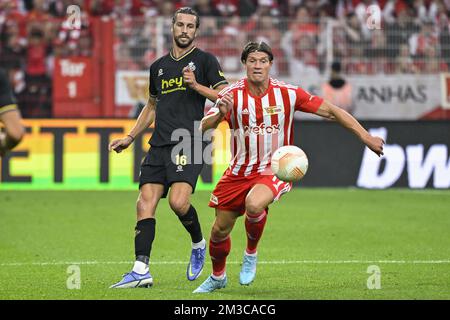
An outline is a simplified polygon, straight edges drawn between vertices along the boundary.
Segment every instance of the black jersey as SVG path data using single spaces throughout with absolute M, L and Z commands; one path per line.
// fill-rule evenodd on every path
M 8 77 L 7 72 L 3 69 L 0 68 L 0 114 L 1 114 L 8 111 L 17 109 L 17 105 L 10 86 Z
M 194 72 L 197 82 L 203 86 L 215 88 L 220 85 L 228 83 L 224 77 L 223 73 L 217 60 L 214 56 L 195 47 L 181 57 L 177 59 L 170 53 L 160 58 L 151 65 L 150 70 L 150 95 L 156 98 L 156 109 L 155 130 L 149 142 L 152 146 L 161 146 L 166 145 L 175 144 L 179 141 L 172 141 L 172 134 L 174 130 L 180 128 L 187 129 L 191 134 L 192 139 L 194 139 L 194 130 L 198 130 L 198 122 L 196 128 L 194 122 L 199 121 L 203 118 L 206 98 L 184 84 L 182 72 L 184 67 L 188 67 Z

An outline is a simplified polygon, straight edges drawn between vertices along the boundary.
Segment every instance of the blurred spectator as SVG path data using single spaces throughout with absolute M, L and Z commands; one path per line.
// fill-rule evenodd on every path
M 87 8 L 92 16 L 103 16 L 112 14 L 114 10 L 114 5 L 115 1 L 113 0 L 89 0 L 87 4 Z
M 281 46 L 281 33 L 277 26 L 273 17 L 267 15 L 260 17 L 255 29 L 250 33 L 250 40 L 258 42 L 262 41 L 270 45 L 272 49 L 273 53 L 276 58 L 273 65 L 271 71 L 273 75 L 285 74 L 288 72 L 288 68 L 285 56 Z
M 421 28 L 419 33 L 413 34 L 409 40 L 409 43 L 411 54 L 416 57 L 423 57 L 425 54 L 425 49 L 428 47 L 435 47 L 438 45 L 439 41 L 438 35 L 435 29 L 433 21 L 429 20 L 421 24 Z
M 220 12 L 218 11 L 216 7 L 213 6 L 210 0 L 197 0 L 193 8 L 200 16 L 209 16 L 209 17 L 213 16 L 215 17 L 220 16 Z
M 331 59 L 339 59 L 345 72 L 352 74 L 397 73 L 407 74 L 424 73 L 438 73 L 449 69 L 450 63 L 450 0 L 181 0 L 166 1 L 161 0 L 0 0 L 0 64 L 10 69 L 11 75 L 15 79 L 18 99 L 32 108 L 25 108 L 29 115 L 41 116 L 49 113 L 48 105 L 51 101 L 51 78 L 55 57 L 92 56 L 95 42 L 94 31 L 95 20 L 105 16 L 111 17 L 115 24 L 115 46 L 118 70 L 145 70 L 160 55 L 168 50 L 172 42 L 170 30 L 173 11 L 182 6 L 193 6 L 203 18 L 197 40 L 200 47 L 216 55 L 220 60 L 226 72 L 241 73 L 240 54 L 243 46 L 248 40 L 265 41 L 271 45 L 276 56 L 273 70 L 274 74 L 296 76 L 302 73 L 309 76 L 320 73 Z M 366 10 L 372 4 L 382 12 L 381 30 L 368 30 L 367 19 L 371 13 Z M 78 5 L 81 10 L 81 25 L 68 26 L 66 9 L 70 5 Z M 41 101 L 37 101 L 36 95 L 47 95 Z
M 361 24 L 358 19 L 355 13 L 351 13 L 347 15 L 346 19 L 342 19 L 341 22 L 342 26 L 343 26 L 346 33 L 347 42 L 352 46 L 358 46 L 362 44 L 364 40 L 363 37 Z
M 241 70 L 240 56 L 242 49 L 244 45 L 247 40 L 246 33 L 241 31 L 242 26 L 241 23 L 241 18 L 238 16 L 234 16 L 227 20 L 228 23 L 219 31 L 217 38 L 220 39 L 220 43 L 215 53 L 220 61 L 221 65 L 225 72 L 237 72 Z
M 361 0 L 356 6 L 354 12 L 360 23 L 361 29 L 363 35 L 366 40 L 371 37 L 370 36 L 369 23 L 368 24 L 369 18 L 374 14 L 374 10 L 380 13 L 380 19 L 381 17 L 381 8 L 377 1 L 375 0 Z M 370 7 L 373 9 L 369 10 L 369 8 Z
M 440 35 L 439 39 L 441 51 L 441 58 L 450 68 L 450 22 L 447 16 L 445 14 L 446 20 L 442 15 L 444 14 L 441 14 L 441 18 L 439 20 Z
M 38 29 L 32 29 L 29 36 L 28 41 L 26 65 L 27 82 L 31 83 L 33 81 L 39 82 L 45 76 L 47 71 L 46 66 L 46 62 L 48 50 L 48 46 L 44 38 L 44 35 L 42 31 Z
M 301 4 L 303 0 L 288 0 L 284 1 L 279 1 L 279 5 L 280 15 L 284 17 L 291 18 L 295 17 L 296 10 Z
M 238 14 L 239 5 L 239 1 L 237 0 L 212 0 L 212 4 L 215 9 L 220 13 L 220 16 L 225 17 L 229 17 Z
M 447 64 L 439 59 L 439 53 L 437 48 L 433 46 L 429 46 L 425 48 L 424 57 L 425 58 L 417 63 L 422 73 L 426 74 L 430 74 L 443 72 L 447 72 L 448 68 Z
M 343 63 L 345 67 L 345 74 L 369 74 L 371 73 L 368 59 L 364 55 L 364 51 L 362 46 L 356 46 L 351 50 L 352 54 L 350 55 L 345 55 L 343 58 Z
M 334 16 L 339 20 L 343 19 L 349 15 L 347 14 L 354 12 L 354 7 L 353 0 L 336 0 L 335 3 Z
M 26 64 L 26 74 L 25 78 L 27 99 L 27 104 L 23 114 L 28 116 L 43 117 L 49 117 L 51 114 L 51 81 L 47 76 L 47 56 L 49 48 L 44 37 L 43 32 L 39 29 L 31 29 L 28 41 Z
M 373 30 L 371 39 L 370 46 L 366 51 L 366 55 L 370 62 L 370 73 L 374 74 L 381 73 L 389 73 L 390 68 L 389 64 L 387 60 L 387 49 L 386 36 L 384 30 Z
M 415 73 L 419 72 L 419 71 L 412 58 L 410 55 L 409 48 L 407 44 L 401 44 L 399 48 L 399 52 L 397 57 L 395 58 L 394 65 L 395 68 L 394 73 L 405 74 Z
M 218 36 L 217 18 L 210 16 L 206 16 L 201 18 L 201 23 L 200 30 L 198 34 L 196 42 L 198 47 L 215 55 L 220 54 L 220 50 L 217 45 L 217 34 Z
M 399 51 L 399 47 L 403 44 L 407 44 L 412 34 L 417 32 L 418 28 L 413 22 L 410 13 L 410 9 L 403 9 L 398 12 L 397 19 L 393 23 L 389 23 L 385 25 L 385 30 L 387 38 L 388 48 L 388 53 L 389 57 L 393 58 L 397 56 Z
M 403 0 L 387 0 L 382 10 L 382 18 L 386 23 L 391 24 L 395 22 L 396 18 L 396 16 L 398 16 L 400 12 L 407 9 L 408 8 L 408 4 Z
M 306 7 L 301 6 L 297 10 L 295 19 L 291 24 L 288 32 L 286 32 L 282 40 L 282 46 L 289 61 L 290 74 L 303 74 L 307 73 L 316 74 L 319 72 L 319 64 L 317 46 L 319 31 L 318 25 L 312 20 Z
M 258 0 L 257 3 L 257 9 L 253 12 L 257 12 L 258 16 L 279 16 L 280 12 L 278 5 L 278 3 L 274 0 Z
M 120 45 L 122 46 L 119 46 L 115 56 L 116 60 L 116 69 L 119 70 L 141 70 L 142 68 L 131 56 L 130 54 L 129 47 L 125 45 Z
M 331 68 L 330 80 L 322 85 L 322 94 L 323 98 L 340 107 L 350 113 L 353 113 L 354 105 L 352 99 L 352 87 L 350 83 L 345 80 L 341 74 L 341 63 L 337 61 L 332 63 Z
M 26 46 L 27 42 L 26 38 L 22 38 L 19 33 L 18 24 L 14 21 L 10 20 L 3 29 L 1 36 L 2 47 L 0 51 L 0 58 L 1 64 L 4 68 L 8 69 L 11 65 L 25 66 L 25 60 Z
M 349 13 L 347 18 L 340 21 L 343 28 L 345 32 L 345 41 L 347 45 L 347 49 L 343 56 L 345 56 L 355 60 L 362 58 L 364 43 L 361 24 L 357 17 L 355 13 Z

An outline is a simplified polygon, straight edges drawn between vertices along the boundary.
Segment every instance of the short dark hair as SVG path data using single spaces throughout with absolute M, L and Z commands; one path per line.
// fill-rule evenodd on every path
M 334 61 L 331 65 L 331 70 L 337 73 L 341 72 L 341 65 L 340 61 Z
M 180 8 L 176 11 L 175 12 L 172 18 L 172 25 L 174 25 L 175 24 L 177 15 L 181 13 L 181 14 L 185 14 L 194 15 L 196 18 L 196 28 L 198 29 L 200 25 L 200 18 L 197 12 L 193 9 L 189 7 L 183 7 L 181 8 Z
M 269 61 L 273 61 L 273 55 L 271 47 L 266 43 L 262 41 L 258 42 L 254 42 L 252 41 L 248 43 L 247 43 L 244 48 L 241 55 L 241 63 L 245 63 L 247 59 L 249 54 L 253 52 L 262 52 L 266 53 L 269 57 Z

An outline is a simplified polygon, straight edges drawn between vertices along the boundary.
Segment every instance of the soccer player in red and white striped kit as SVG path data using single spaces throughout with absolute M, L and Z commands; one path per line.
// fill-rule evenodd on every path
M 245 47 L 240 58 L 246 69 L 247 77 L 224 89 L 219 94 L 219 99 L 202 120 L 200 129 L 204 131 L 217 127 L 220 122 L 226 120 L 233 131 L 231 144 L 233 155 L 230 164 L 211 195 L 209 206 L 215 208 L 216 216 L 212 229 L 209 244 L 209 252 L 212 260 L 213 272 L 193 293 L 206 293 L 225 287 L 227 283 L 226 270 L 226 259 L 230 251 L 231 245 L 230 233 L 238 217 L 245 215 L 245 226 L 247 237 L 247 245 L 240 274 L 240 284 L 245 285 L 252 283 L 256 275 L 257 245 L 262 235 L 267 218 L 268 206 L 290 190 L 293 184 L 279 180 L 270 170 L 271 153 L 281 146 L 293 144 L 293 116 L 295 111 L 309 112 L 337 122 L 352 132 L 369 148 L 379 156 L 383 154 L 383 139 L 370 135 L 355 118 L 344 110 L 296 86 L 290 85 L 269 77 L 269 73 L 273 62 L 272 49 L 264 42 L 250 42 Z

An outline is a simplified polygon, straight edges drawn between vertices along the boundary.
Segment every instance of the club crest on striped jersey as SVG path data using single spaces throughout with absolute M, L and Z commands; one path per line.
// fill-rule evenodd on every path
M 283 112 L 283 107 L 281 106 L 276 105 L 274 106 L 263 107 L 265 116 L 266 115 L 273 115 L 278 114 L 282 112 Z
M 218 197 L 213 194 L 211 194 L 210 201 L 212 203 L 216 205 L 217 205 L 219 204 Z

